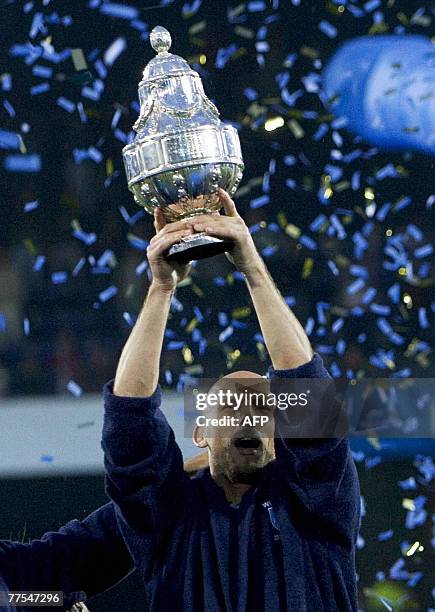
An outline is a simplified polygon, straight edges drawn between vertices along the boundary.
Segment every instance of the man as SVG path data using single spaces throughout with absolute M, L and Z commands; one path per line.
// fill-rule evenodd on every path
M 320 357 L 312 352 L 308 338 L 273 283 L 245 225 L 228 194 L 219 191 L 226 215 L 207 215 L 166 225 L 161 212 L 155 211 L 156 233 L 147 250 L 153 279 L 142 310 L 122 352 L 114 381 L 106 384 L 103 438 L 108 492 L 116 505 L 120 528 L 146 586 L 151 610 L 202 612 L 304 611 L 357 612 L 355 545 L 359 520 L 359 486 L 347 439 L 336 438 L 295 440 L 276 437 L 273 447 L 266 437 L 242 454 L 239 435 L 209 437 L 204 427 L 194 430 L 195 444 L 209 451 L 209 467 L 190 480 L 183 470 L 182 459 L 172 431 L 159 409 L 162 395 L 158 382 L 160 354 L 171 300 L 177 283 L 188 273 L 188 267 L 167 262 L 163 257 L 170 246 L 196 230 L 233 241 L 234 247 L 228 257 L 244 275 L 272 364 L 269 374 L 270 379 L 328 378 Z M 257 377 L 254 373 L 241 372 L 238 378 Z
M 93 512 L 82 521 L 72 520 L 57 531 L 48 532 L 40 539 L 27 543 L 5 540 L 0 540 L 0 593 L 11 592 L 48 590 L 64 592 L 64 605 L 62 609 L 69 609 L 75 603 L 97 595 L 112 587 L 132 572 L 134 565 L 119 530 L 113 503 L 108 503 Z M 207 464 L 206 452 L 186 461 L 184 465 L 185 470 L 192 474 Z M 0 612 L 20 610 L 19 606 L 8 607 L 0 602 Z

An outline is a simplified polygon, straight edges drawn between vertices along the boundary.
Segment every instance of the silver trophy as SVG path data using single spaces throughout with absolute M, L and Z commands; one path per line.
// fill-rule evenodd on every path
M 133 142 L 123 148 L 123 156 L 129 187 L 136 202 L 152 214 L 157 206 L 162 210 L 167 223 L 219 211 L 221 204 L 217 192 L 221 187 L 231 195 L 235 192 L 241 179 L 244 167 L 238 134 L 234 126 L 222 124 L 216 107 L 205 95 L 200 76 L 184 59 L 169 52 L 172 37 L 165 28 L 158 26 L 153 29 L 150 35 L 151 46 L 158 54 L 145 67 L 139 86 L 140 115 L 133 127 L 136 132 Z M 228 242 L 201 232 L 187 237 L 170 248 L 166 258 L 182 262 L 204 258 L 229 250 L 232 245 Z

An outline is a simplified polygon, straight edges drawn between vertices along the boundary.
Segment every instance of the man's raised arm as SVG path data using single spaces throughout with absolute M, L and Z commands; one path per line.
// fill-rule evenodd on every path
M 146 397 L 152 395 L 158 383 L 160 358 L 164 334 L 171 301 L 177 283 L 184 278 L 188 271 L 188 266 L 184 265 L 170 264 L 164 259 L 164 254 L 172 245 L 193 232 L 187 220 L 173 223 L 166 225 L 161 211 L 156 208 L 155 219 L 155 226 L 157 233 L 151 240 L 147 253 L 153 279 L 145 303 L 121 354 L 115 378 L 113 390 L 115 395 L 127 397 Z
M 122 352 L 114 381 L 106 384 L 104 390 L 105 409 L 102 442 L 106 472 L 106 491 L 115 503 L 120 529 L 137 567 L 142 571 L 147 571 L 154 562 L 156 551 L 162 539 L 171 529 L 180 515 L 190 481 L 183 467 L 182 454 L 175 440 L 174 433 L 160 409 L 162 394 L 158 381 L 161 350 L 171 299 L 177 283 L 188 273 L 188 266 L 168 263 L 164 257 L 165 252 L 183 237 L 194 231 L 188 221 L 176 222 L 166 225 L 161 211 L 156 211 L 155 224 L 157 232 L 151 241 L 147 253 L 152 276 L 152 282 L 143 308 Z
M 310 343 L 302 327 L 283 299 L 269 274 L 265 265 L 257 250 L 247 227 L 237 211 L 234 202 L 225 191 L 220 190 L 220 197 L 226 214 L 218 216 L 203 216 L 195 222 L 194 227 L 197 231 L 205 230 L 208 234 L 233 239 L 234 247 L 228 257 L 240 271 L 244 274 L 270 358 L 275 369 L 284 370 L 298 367 L 310 361 L 313 355 Z

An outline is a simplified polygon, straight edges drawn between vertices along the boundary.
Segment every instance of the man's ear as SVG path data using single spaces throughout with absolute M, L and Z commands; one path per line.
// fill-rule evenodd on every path
M 193 432 L 192 438 L 193 442 L 197 447 L 202 448 L 206 448 L 208 445 L 207 441 L 204 435 L 204 428 L 197 425 L 196 425 Z

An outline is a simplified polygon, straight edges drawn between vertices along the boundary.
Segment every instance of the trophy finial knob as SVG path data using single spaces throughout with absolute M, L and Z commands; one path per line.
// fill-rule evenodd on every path
M 157 26 L 150 32 L 150 42 L 152 47 L 157 53 L 161 53 L 168 52 L 171 46 L 172 41 L 171 36 L 168 30 L 161 26 Z

